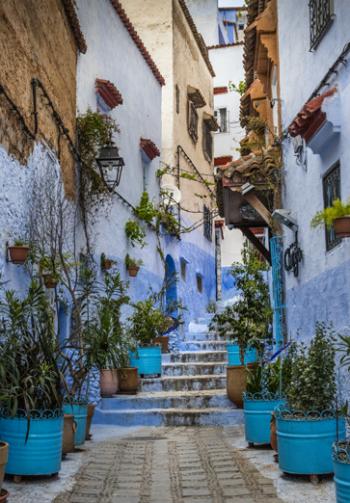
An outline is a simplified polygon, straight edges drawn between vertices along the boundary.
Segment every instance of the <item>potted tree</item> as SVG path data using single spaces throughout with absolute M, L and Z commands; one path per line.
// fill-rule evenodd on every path
M 284 395 L 283 393 L 287 386 L 289 365 L 287 356 L 283 361 L 279 357 L 275 363 L 265 363 L 263 362 L 248 370 L 246 391 L 243 395 L 245 430 L 245 437 L 250 447 L 256 444 L 269 444 L 271 441 L 271 422 L 272 414 L 275 408 L 285 403 Z
M 19 239 L 15 240 L 13 245 L 8 246 L 8 251 L 10 259 L 11 262 L 18 265 L 23 265 L 26 261 L 28 257 L 30 248 L 28 244 L 27 244 L 23 241 Z
M 276 409 L 277 432 L 279 461 L 279 465 L 282 471 L 288 473 L 310 475 L 313 481 L 320 474 L 332 473 L 332 445 L 337 439 L 342 441 L 345 437 L 345 418 L 336 410 L 335 403 L 336 391 L 334 334 L 332 328 L 319 322 L 316 326 L 315 335 L 308 348 L 301 344 L 296 347 L 291 367 L 291 380 L 286 392 L 287 405 Z
M 141 259 L 137 260 L 132 258 L 128 253 L 125 258 L 125 262 L 126 268 L 128 271 L 130 277 L 136 277 L 140 268 L 143 264 L 143 262 Z
M 227 345 L 228 356 L 227 379 L 227 393 L 229 397 L 236 405 L 241 407 L 243 403 L 243 393 L 246 389 L 247 367 L 252 366 L 263 353 L 265 345 L 270 343 L 272 339 L 271 329 L 272 313 L 269 296 L 268 286 L 263 276 L 263 272 L 267 269 L 255 252 L 245 245 L 243 249 L 243 263 L 234 263 L 232 269 L 232 273 L 235 279 L 239 294 L 238 300 L 232 305 L 226 307 L 222 313 L 218 313 L 213 317 L 211 328 L 216 330 L 221 337 L 232 339 Z
M 132 340 L 131 338 L 124 334 L 119 342 L 118 349 L 118 359 L 119 363 L 118 374 L 119 389 L 118 393 L 123 394 L 131 394 L 133 395 L 137 393 L 139 385 L 139 381 L 138 368 L 130 365 L 130 352 L 134 352 L 136 348 L 136 344 Z
M 2 342 L 0 349 L 0 400 L 1 404 L 0 415 L 1 440 L 9 444 L 9 456 L 5 472 L 16 476 L 29 475 L 47 475 L 57 473 L 61 465 L 63 420 L 62 407 L 63 396 L 62 375 L 59 367 L 60 353 L 55 332 L 54 315 L 43 289 L 37 280 L 33 279 L 25 296 L 20 298 L 12 291 L 4 291 L 0 301 L 1 322 L 0 327 L 0 338 Z
M 129 334 L 137 343 L 136 351 L 130 354 L 130 363 L 132 367 L 137 367 L 140 376 L 149 375 L 161 376 L 161 349 L 160 345 L 154 345 L 154 340 L 164 333 L 165 328 L 167 325 L 167 317 L 155 304 L 157 296 L 152 294 L 143 301 L 136 302 L 133 306 L 134 310 L 132 314 L 128 319 L 129 325 Z
M 119 366 L 119 346 L 124 332 L 124 328 L 120 319 L 122 306 L 129 303 L 129 298 L 126 293 L 127 286 L 121 279 L 118 271 L 113 274 L 107 272 L 104 277 L 104 282 L 99 291 L 96 309 L 96 313 L 94 319 L 89 321 L 85 336 L 85 350 L 88 356 L 88 364 L 91 368 L 95 367 L 100 370 L 100 390 L 102 396 L 111 396 L 117 392 L 118 388 L 118 378 L 117 369 Z
M 329 228 L 333 227 L 337 238 L 345 238 L 350 237 L 350 202 L 344 204 L 340 199 L 336 199 L 331 206 L 317 213 L 313 218 L 311 222 L 311 227 L 317 227 L 324 224 Z

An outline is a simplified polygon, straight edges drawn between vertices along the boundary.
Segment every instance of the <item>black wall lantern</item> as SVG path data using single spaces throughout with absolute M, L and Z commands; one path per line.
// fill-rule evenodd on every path
M 113 142 L 111 142 L 100 149 L 99 155 L 96 159 L 99 169 L 100 175 L 103 181 L 109 192 L 113 192 L 115 188 L 119 185 L 123 168 L 125 164 L 123 158 L 119 156 L 119 152 L 118 147 L 113 144 Z

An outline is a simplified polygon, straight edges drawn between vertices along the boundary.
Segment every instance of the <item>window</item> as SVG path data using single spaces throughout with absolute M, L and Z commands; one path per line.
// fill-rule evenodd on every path
M 200 293 L 204 292 L 203 291 L 203 278 L 201 274 L 199 273 L 197 273 L 196 276 L 196 281 L 197 291 Z
M 190 136 L 195 143 L 197 142 L 198 138 L 198 116 L 195 105 L 191 100 L 188 100 L 188 131 Z
M 203 228 L 204 236 L 210 241 L 212 241 L 212 215 L 210 209 L 205 205 L 204 204 L 203 211 Z
M 340 190 L 340 164 L 338 161 L 326 174 L 323 179 L 323 185 L 324 207 L 326 208 L 331 206 L 334 200 L 341 197 Z M 339 244 L 341 240 L 335 236 L 335 233 L 333 227 L 329 228 L 326 227 L 325 230 L 326 243 L 326 247 L 327 251 L 330 250 Z
M 176 109 L 176 113 L 179 114 L 180 112 L 180 91 L 178 86 L 176 83 L 175 90 L 175 95 Z
M 219 125 L 219 132 L 223 133 L 228 132 L 228 122 L 227 117 L 228 119 L 228 113 L 226 108 L 220 108 L 214 112 L 214 116 L 217 121 Z
M 204 119 L 203 124 L 203 150 L 205 157 L 208 161 L 209 162 L 211 162 L 213 155 L 213 145 L 212 132 L 212 128 L 209 121 Z
M 316 49 L 320 42 L 323 37 L 328 30 L 333 20 L 333 0 L 309 0 L 309 11 L 310 33 L 310 50 Z
M 186 281 L 187 271 L 187 261 L 182 256 L 180 259 L 180 266 L 181 278 L 185 281 Z

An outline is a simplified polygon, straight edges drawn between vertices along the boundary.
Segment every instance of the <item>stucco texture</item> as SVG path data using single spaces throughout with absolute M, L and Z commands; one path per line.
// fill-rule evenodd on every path
M 77 46 L 62 4 L 59 0 L 27 0 L 23 2 L 16 2 L 5 0 L 0 6 L 1 29 L 0 34 L 0 50 L 1 84 L 5 87 L 25 118 L 27 124 L 33 131 L 33 101 L 31 87 L 32 78 L 40 79 L 63 120 L 64 124 L 74 139 L 75 130 Z M 58 144 L 57 128 L 39 91 L 38 98 L 39 137 L 43 139 L 56 151 L 61 150 L 62 168 L 68 192 L 72 194 L 74 190 L 74 168 L 72 159 L 64 139 Z M 10 115 L 4 98 L 0 96 L 1 117 L 7 127 L 2 127 L 0 141 L 9 152 L 14 154 L 22 161 L 26 161 L 33 147 L 33 142 L 23 142 L 24 134 L 17 119 Z

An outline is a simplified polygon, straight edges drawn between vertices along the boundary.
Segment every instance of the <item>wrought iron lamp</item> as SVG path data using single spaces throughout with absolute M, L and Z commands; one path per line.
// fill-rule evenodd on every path
M 111 142 L 104 146 L 100 149 L 99 154 L 96 160 L 102 180 L 109 192 L 113 192 L 115 188 L 119 185 L 123 168 L 125 164 L 123 158 L 119 156 L 119 148 Z

